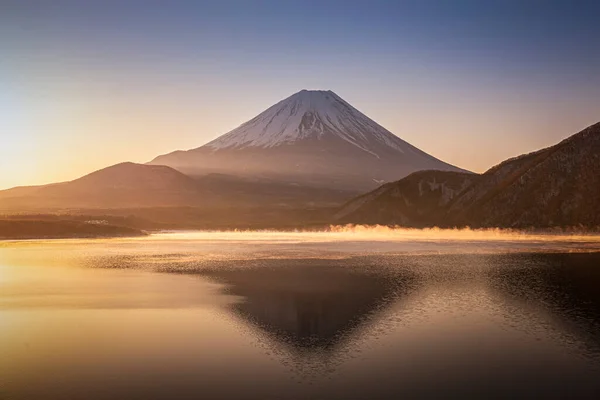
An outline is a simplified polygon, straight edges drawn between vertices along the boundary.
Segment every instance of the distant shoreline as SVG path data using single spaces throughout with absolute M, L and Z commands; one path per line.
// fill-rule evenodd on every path
M 48 239 L 91 238 L 135 237 L 146 236 L 148 233 L 139 229 L 129 227 L 98 223 L 94 222 L 86 222 L 67 220 L 58 220 L 54 221 L 40 220 L 18 220 L 0 220 L 0 241 L 17 240 Z
M 600 232 L 599 228 L 593 229 L 579 226 L 573 227 L 523 227 L 519 228 L 493 227 L 483 227 L 471 228 L 464 226 L 450 227 L 446 226 L 436 227 L 423 226 L 419 227 L 388 225 L 339 224 L 313 221 L 306 223 L 293 224 L 289 221 L 279 224 L 268 221 L 261 223 L 249 223 L 245 221 L 237 223 L 226 223 L 218 224 L 213 221 L 178 221 L 172 224 L 160 223 L 131 216 L 119 217 L 104 215 L 40 215 L 16 215 L 0 217 L 0 241 L 19 240 L 115 238 L 126 237 L 141 237 L 156 233 L 215 232 L 281 232 L 312 233 L 316 232 L 385 234 L 384 235 L 410 232 L 417 233 L 421 236 L 430 234 L 435 236 L 441 232 L 499 234 L 503 236 L 509 233 L 513 235 L 532 235 L 597 236 Z

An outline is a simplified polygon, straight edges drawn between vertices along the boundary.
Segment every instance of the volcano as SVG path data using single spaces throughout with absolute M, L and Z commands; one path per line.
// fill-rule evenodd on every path
M 418 170 L 465 171 L 442 161 L 422 151 L 399 138 L 353 107 L 332 91 L 302 90 L 272 106 L 251 120 L 201 147 L 187 151 L 178 151 L 155 158 L 150 164 L 169 166 L 189 175 L 196 176 L 211 173 L 221 173 L 279 180 L 295 184 L 354 190 L 372 189 L 385 182 L 398 180 Z

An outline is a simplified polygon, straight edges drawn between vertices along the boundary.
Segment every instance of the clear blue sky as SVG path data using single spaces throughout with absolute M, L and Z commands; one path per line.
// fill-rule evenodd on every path
M 125 160 L 143 162 L 168 151 L 197 147 L 233 128 L 283 98 L 301 89 L 331 89 L 356 107 L 399 136 L 435 156 L 462 167 L 481 172 L 504 159 L 554 143 L 600 119 L 600 1 L 479 1 L 231 1 L 1 0 L 0 9 L 0 188 L 70 179 L 99 168 Z

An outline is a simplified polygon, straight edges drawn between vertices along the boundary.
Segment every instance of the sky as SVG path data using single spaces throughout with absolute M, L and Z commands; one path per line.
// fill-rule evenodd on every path
M 221 0 L 217 1 L 139 0 L 0 0 L 0 189 L 69 180 L 122 161 L 145 162 L 173 150 L 195 148 L 231 130 L 286 97 L 302 89 L 331 90 L 396 135 L 444 161 L 479 173 L 508 158 L 554 144 L 600 120 L 600 2 L 536 0 L 300 1 Z

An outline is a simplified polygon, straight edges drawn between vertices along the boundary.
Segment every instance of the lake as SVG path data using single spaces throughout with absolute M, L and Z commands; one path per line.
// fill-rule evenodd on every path
M 600 238 L 596 236 L 529 235 L 498 231 L 436 231 L 367 229 L 329 232 L 172 232 L 131 239 L 22 241 L 0 242 L 0 399 L 364 399 L 407 398 L 600 398 Z

